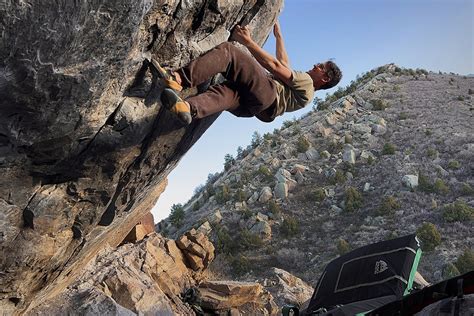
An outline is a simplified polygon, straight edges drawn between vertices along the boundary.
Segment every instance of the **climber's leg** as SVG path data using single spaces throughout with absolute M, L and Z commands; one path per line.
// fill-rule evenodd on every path
M 231 110 L 235 115 L 242 116 L 251 116 L 262 111 L 271 106 L 276 97 L 276 91 L 273 81 L 255 59 L 230 43 L 228 42 L 219 45 L 207 53 L 201 56 L 183 68 L 177 71 L 182 81 L 182 85 L 186 87 L 192 87 L 200 84 L 211 78 L 220 72 L 232 85 L 226 87 L 238 93 L 239 105 L 232 103 L 228 103 L 220 105 L 214 104 L 208 105 L 209 108 L 225 110 Z M 211 90 L 208 96 L 213 100 L 217 100 L 217 94 L 221 94 L 224 90 L 218 89 Z M 198 113 L 200 112 L 198 108 L 204 106 L 204 102 L 199 102 L 191 98 L 187 100 L 195 106 Z M 197 117 L 203 117 L 216 110 L 207 111 L 207 109 L 199 113 Z M 220 98 L 229 99 L 234 99 L 234 96 L 230 96 L 226 94 Z
M 235 110 L 239 106 L 240 96 L 234 83 L 230 82 L 226 82 L 222 84 L 212 86 L 205 92 L 186 99 L 187 102 L 191 105 L 193 114 L 195 118 L 201 118 L 227 110 Z

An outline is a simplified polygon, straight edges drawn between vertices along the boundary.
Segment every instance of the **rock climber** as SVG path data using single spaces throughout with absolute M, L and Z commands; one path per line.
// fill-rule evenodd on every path
M 328 89 L 334 86 L 340 81 L 342 74 L 337 65 L 332 60 L 316 64 L 313 68 L 305 72 L 292 70 L 290 65 L 278 21 L 274 26 L 273 32 L 276 40 L 276 58 L 260 47 L 252 38 L 248 26 L 235 26 L 230 39 L 243 45 L 251 52 L 251 56 L 228 41 L 223 43 L 191 62 L 186 66 L 173 72 L 164 70 L 156 61 L 152 63 L 165 79 L 166 86 L 161 95 L 161 100 L 165 107 L 172 111 L 185 124 L 191 123 L 193 119 L 205 117 L 226 110 L 239 117 L 256 117 L 263 122 L 270 122 L 284 113 L 295 111 L 304 107 L 312 101 L 315 90 Z M 227 80 L 221 84 L 211 86 L 204 92 L 182 100 L 176 92 L 184 88 L 195 87 L 209 80 L 218 73 L 222 74 Z

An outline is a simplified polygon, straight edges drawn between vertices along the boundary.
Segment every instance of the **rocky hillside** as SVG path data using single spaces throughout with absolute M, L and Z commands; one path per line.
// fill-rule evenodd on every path
M 166 185 L 166 176 L 219 115 L 193 122 L 190 126 L 182 127 L 158 102 L 162 87 L 147 67 L 151 57 L 171 68 L 177 68 L 202 53 L 227 40 L 234 26 L 241 23 L 249 24 L 253 36 L 261 45 L 268 35 L 282 5 L 282 0 L 208 1 L 154 0 L 112 1 L 62 1 L 48 2 L 3 1 L 0 7 L 0 173 L 0 310 L 8 315 L 21 313 L 59 293 L 77 278 L 86 264 L 106 245 L 117 246 L 132 228 L 151 208 Z
M 450 74 L 400 68 L 392 64 L 370 71 L 318 104 L 318 109 L 297 120 L 285 122 L 282 128 L 258 138 L 245 150 L 239 152 L 237 158 L 226 157 L 226 171 L 209 177 L 208 182 L 197 189 L 197 194 L 182 207 L 176 205 L 170 217 L 157 225 L 158 231 L 175 237 L 192 226 L 209 235 L 216 245 L 216 259 L 210 268 L 224 277 L 265 281 L 270 267 L 283 268 L 314 285 L 324 267 L 331 259 L 353 248 L 390 238 L 416 232 L 423 242 L 424 255 L 419 269 L 428 281 L 434 282 L 457 273 L 474 269 L 474 224 L 474 78 Z

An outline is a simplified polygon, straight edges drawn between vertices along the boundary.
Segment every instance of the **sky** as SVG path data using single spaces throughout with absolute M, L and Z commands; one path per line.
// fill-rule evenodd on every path
M 473 23 L 474 15 L 473 0 L 286 0 L 279 19 L 292 70 L 308 71 L 317 62 L 333 59 L 343 71 L 343 77 L 339 85 L 343 87 L 349 84 L 356 76 L 372 69 L 392 62 L 404 68 L 420 68 L 432 71 L 452 72 L 462 74 L 474 74 L 474 36 Z M 235 157 L 238 145 L 244 148 L 251 143 L 252 135 L 256 130 L 261 135 L 280 127 L 284 121 L 300 117 L 312 109 L 312 103 L 300 111 L 285 114 L 271 123 L 264 123 L 255 118 L 238 118 L 227 112 L 222 113 L 196 144 L 188 151 L 168 177 L 168 185 L 152 211 L 156 222 L 167 217 L 173 204 L 185 204 L 193 194 L 195 188 L 206 182 L 209 173 L 215 173 L 223 170 L 224 156 L 229 153 Z M 275 42 L 272 33 L 263 47 L 274 56 L 275 52 Z M 332 89 L 317 91 L 315 96 L 324 99 L 327 93 L 333 92 L 337 87 Z

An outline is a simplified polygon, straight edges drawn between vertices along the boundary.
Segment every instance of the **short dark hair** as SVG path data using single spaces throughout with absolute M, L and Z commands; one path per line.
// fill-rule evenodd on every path
M 329 75 L 330 81 L 320 87 L 320 89 L 329 89 L 333 87 L 339 83 L 342 77 L 342 73 L 338 66 L 332 61 L 328 61 L 324 64 L 326 64 L 326 69 L 328 77 Z

